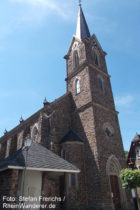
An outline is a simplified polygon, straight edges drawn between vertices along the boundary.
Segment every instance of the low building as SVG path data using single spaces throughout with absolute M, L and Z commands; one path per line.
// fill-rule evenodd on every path
M 131 143 L 130 150 L 129 150 L 127 163 L 129 167 L 129 168 L 136 169 L 140 170 L 140 135 L 138 134 L 137 133 Z M 139 207 L 140 210 L 140 188 L 137 188 L 137 199 Z

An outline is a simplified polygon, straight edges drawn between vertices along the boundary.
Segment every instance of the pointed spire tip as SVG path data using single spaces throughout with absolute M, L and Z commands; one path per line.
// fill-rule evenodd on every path
M 79 1 L 79 6 L 81 6 L 82 5 L 82 1 L 80 0 Z
M 90 34 L 88 26 L 81 6 L 81 0 L 79 0 L 79 7 L 80 5 L 78 15 L 77 25 L 76 32 L 76 37 L 80 39 L 89 38 L 90 38 Z

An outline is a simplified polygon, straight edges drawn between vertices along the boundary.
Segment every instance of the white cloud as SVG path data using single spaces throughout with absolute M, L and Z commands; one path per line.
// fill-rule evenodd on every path
M 129 95 L 125 95 L 127 96 L 117 96 L 115 99 L 115 104 L 118 106 L 126 106 L 130 105 L 133 101 L 134 100 L 133 96 Z
M 30 20 L 35 18 L 36 19 L 38 17 L 40 19 L 46 15 L 51 12 L 55 12 L 55 16 L 56 14 L 65 19 L 69 18 L 68 17 L 69 12 L 66 13 L 65 11 L 66 11 L 65 9 L 66 5 L 64 4 L 58 4 L 58 0 L 57 2 L 54 0 L 8 0 L 12 3 L 15 3 L 21 5 L 28 6 L 26 7 L 30 8 L 31 13 L 30 14 L 30 19 L 29 17 L 29 13 L 26 18 L 23 19 L 26 20 Z M 33 12 L 34 10 L 35 12 L 35 13 Z
M 14 33 L 20 28 L 29 26 L 34 27 L 42 25 L 45 22 L 53 20 L 55 17 L 57 21 L 57 19 L 60 18 L 66 21 L 70 21 L 74 17 L 72 7 L 72 3 L 58 0 L 8 0 L 9 3 L 10 13 L 7 12 L 7 9 L 3 15 L 3 12 L 1 18 L 4 21 L 0 21 L 0 41 L 4 39 L 9 36 L 9 35 Z M 3 51 L 2 47 L 0 47 L 0 51 Z M 0 11 L 1 13 L 1 8 Z

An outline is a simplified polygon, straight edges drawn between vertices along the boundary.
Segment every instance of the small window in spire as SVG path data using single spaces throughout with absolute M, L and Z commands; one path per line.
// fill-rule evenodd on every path
M 80 92 L 80 80 L 78 79 L 76 79 L 76 94 L 79 94 Z
M 63 148 L 61 151 L 61 157 L 66 160 L 66 152 Z
M 77 50 L 76 49 L 73 53 L 73 68 L 76 69 L 79 65 L 79 58 Z
M 101 76 L 98 76 L 98 85 L 101 92 L 104 92 L 104 87 L 103 80 Z
M 136 150 L 136 159 L 140 159 L 140 147 L 137 147 Z
M 97 45 L 96 41 L 93 41 L 93 46 L 96 47 Z
M 95 65 L 100 66 L 100 61 L 99 54 L 98 50 L 94 47 L 92 47 L 92 58 Z
M 98 67 L 99 64 L 97 55 L 95 55 L 95 63 Z

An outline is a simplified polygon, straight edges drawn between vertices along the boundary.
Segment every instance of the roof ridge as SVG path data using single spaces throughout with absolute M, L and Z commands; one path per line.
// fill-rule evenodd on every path
M 4 135 L 0 137 L 0 144 L 1 142 L 2 141 L 7 140 L 8 137 L 12 134 L 17 133 L 17 129 L 18 129 L 22 128 L 21 129 L 27 124 L 28 120 L 29 122 L 32 118 L 39 117 L 39 114 L 44 111 L 44 107 L 40 109 L 26 119 L 21 123 L 23 124 L 19 124 L 17 125 L 9 131 Z M 69 95 L 72 95 L 70 94 L 72 93 L 68 92 L 64 94 L 57 99 L 56 99 L 50 103 L 50 107 L 52 105 L 54 105 L 60 101 L 65 97 Z

